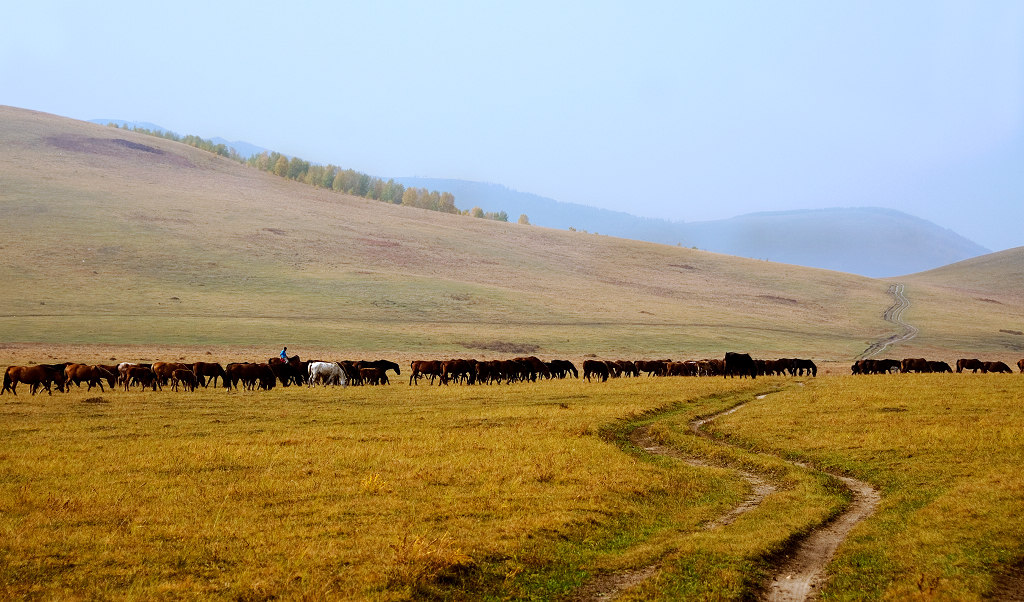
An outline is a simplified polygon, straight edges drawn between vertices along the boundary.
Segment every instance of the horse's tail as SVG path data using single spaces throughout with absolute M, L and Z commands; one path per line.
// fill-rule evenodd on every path
M 3 381 L 3 386 L 0 390 L 0 395 L 2 395 L 4 391 L 10 390 L 13 395 L 14 391 L 11 387 L 12 383 L 11 375 L 9 370 L 5 370 Z

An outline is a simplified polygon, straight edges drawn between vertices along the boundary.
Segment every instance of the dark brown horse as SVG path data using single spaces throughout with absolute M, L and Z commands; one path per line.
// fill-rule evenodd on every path
M 192 370 L 196 377 L 197 383 L 205 388 L 211 383 L 211 381 L 215 388 L 219 377 L 224 387 L 228 389 L 227 377 L 223 367 L 219 363 L 197 362 L 192 365 Z
M 362 368 L 359 370 L 360 374 L 360 378 L 363 383 L 367 385 L 380 385 L 389 384 L 389 380 L 384 370 L 374 367 Z
M 48 394 L 52 395 L 51 386 L 55 382 L 59 391 L 64 391 L 65 378 L 63 371 L 64 365 L 51 366 L 47 365 L 34 365 L 32 366 L 9 366 L 5 372 L 2 389 L 0 389 L 0 396 L 5 391 L 10 391 L 13 395 L 17 395 L 16 390 L 18 383 L 27 383 L 33 396 L 40 387 L 44 387 Z
M 155 362 L 152 366 L 153 371 L 161 385 L 167 384 L 173 372 L 180 369 L 191 370 L 191 366 L 186 364 L 173 362 Z
M 177 369 L 172 372 L 170 380 L 172 388 L 172 390 L 177 391 L 179 382 L 186 391 L 195 391 L 197 384 L 197 377 L 192 371 L 185 369 Z
M 931 366 L 927 360 L 923 358 L 904 358 L 901 363 L 901 373 L 907 373 L 911 372 L 920 373 L 928 373 L 932 372 Z
M 91 390 L 92 386 L 98 386 L 104 392 L 102 381 L 116 382 L 117 373 L 108 371 L 106 368 L 100 366 L 71 363 L 67 365 L 64 370 L 65 376 L 65 382 L 68 386 L 73 383 L 80 388 L 81 382 L 86 382 L 88 386 L 87 390 Z
M 140 384 L 144 391 L 147 387 L 151 387 L 153 391 L 157 391 L 161 384 L 150 366 L 132 365 L 125 366 L 122 376 L 125 391 L 128 391 L 132 384 Z
M 608 380 L 610 374 L 608 365 L 604 361 L 594 360 L 585 360 L 583 363 L 583 380 L 590 382 L 592 377 L 600 377 L 601 381 L 604 382 Z
M 756 378 L 757 374 L 756 364 L 749 354 L 744 353 L 726 352 L 724 360 L 724 372 L 723 377 L 732 377 L 738 374 L 741 378 L 748 376 L 752 378 Z
M 984 370 L 983 363 L 977 359 L 962 358 L 957 360 L 956 365 L 956 373 L 962 373 L 964 369 L 968 369 L 975 373 L 979 370 Z
M 1012 371 L 1007 364 L 1001 361 L 996 361 L 994 362 L 984 362 L 983 367 L 983 372 L 1002 373 L 1012 373 Z
M 409 384 L 418 383 L 420 377 L 430 376 L 430 383 L 433 384 L 435 376 L 440 378 L 442 373 L 441 368 L 441 362 L 432 360 L 425 361 L 414 361 L 410 363 L 411 371 Z

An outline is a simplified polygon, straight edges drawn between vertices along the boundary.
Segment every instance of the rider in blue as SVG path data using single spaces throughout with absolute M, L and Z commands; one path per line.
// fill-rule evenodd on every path
M 287 351 L 287 347 L 284 347 L 280 353 L 280 357 L 283 362 L 288 363 Z

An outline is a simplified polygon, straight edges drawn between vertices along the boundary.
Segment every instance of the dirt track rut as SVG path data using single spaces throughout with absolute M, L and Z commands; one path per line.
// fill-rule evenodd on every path
M 917 336 L 919 329 L 903 321 L 903 312 L 910 307 L 910 301 L 905 295 L 905 285 L 897 283 L 890 286 L 887 292 L 893 296 L 893 303 L 882 314 L 882 319 L 899 327 L 901 331 L 873 343 L 860 354 L 857 359 L 866 359 L 876 356 L 892 345 L 911 340 Z
M 833 520 L 817 528 L 799 542 L 777 568 L 774 578 L 761 595 L 762 601 L 781 602 L 815 600 L 824 580 L 824 569 L 854 526 L 872 513 L 880 498 L 878 491 L 868 484 L 842 475 L 832 474 L 847 485 L 853 496 L 852 504 Z M 659 568 L 657 563 L 637 570 L 606 573 L 594 579 L 576 592 L 568 599 L 579 602 L 612 600 L 656 574 Z M 730 524 L 744 513 L 754 509 L 769 495 L 775 491 L 775 487 L 757 475 L 746 471 L 738 471 L 739 476 L 749 483 L 751 490 L 744 502 L 704 527 L 709 530 Z M 673 458 L 698 466 L 710 466 L 700 460 L 683 456 L 674 449 L 660 445 L 653 440 L 646 427 L 635 429 L 631 436 L 632 442 L 649 453 Z M 712 421 L 740 410 L 748 401 L 714 415 L 692 421 L 689 426 L 694 434 L 707 437 L 704 427 Z M 760 395 L 756 399 L 763 399 L 766 395 Z

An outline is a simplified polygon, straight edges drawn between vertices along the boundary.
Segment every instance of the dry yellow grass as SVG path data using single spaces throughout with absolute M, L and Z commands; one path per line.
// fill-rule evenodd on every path
M 398 599 L 480 570 L 478 562 L 496 566 L 513 580 L 561 562 L 560 541 L 619 538 L 631 542 L 664 528 L 693 528 L 743 494 L 727 475 L 709 479 L 690 467 L 653 465 L 631 457 L 597 435 L 600 427 L 617 419 L 677 403 L 750 387 L 753 382 L 712 379 L 634 379 L 600 384 L 570 381 L 488 387 L 290 388 L 255 394 L 208 390 L 195 393 L 74 391 L 66 395 L 5 397 L 0 412 L 0 587 L 3 597 L 151 599 L 155 597 L 266 598 L 270 596 Z M 595 554 L 588 543 L 575 552 L 585 566 Z M 716 407 L 713 399 L 693 407 Z M 583 567 L 572 567 L 577 580 Z

